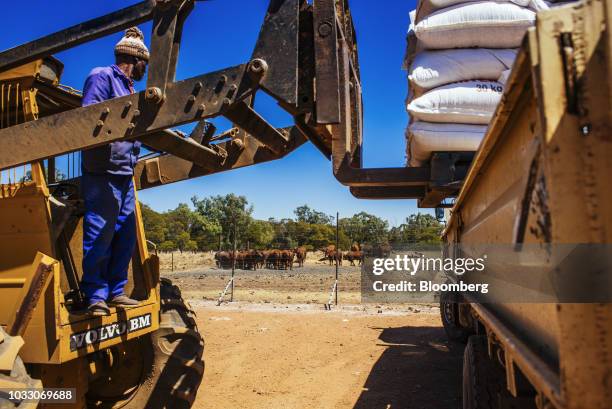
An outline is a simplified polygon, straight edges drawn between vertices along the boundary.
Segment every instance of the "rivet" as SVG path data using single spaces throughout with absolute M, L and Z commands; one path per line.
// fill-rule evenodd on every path
M 160 103 L 163 99 L 163 94 L 161 89 L 157 87 L 151 87 L 146 90 L 145 97 L 145 99 L 154 103 Z
M 328 22 L 324 22 L 319 26 L 318 31 L 320 36 L 325 38 L 325 37 L 329 36 L 332 32 L 332 25 Z

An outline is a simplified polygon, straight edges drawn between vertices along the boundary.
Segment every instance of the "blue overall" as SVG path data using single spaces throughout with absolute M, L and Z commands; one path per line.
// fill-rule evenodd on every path
M 82 152 L 82 169 L 81 188 L 85 206 L 83 229 L 83 274 L 81 288 L 90 304 L 110 299 L 115 296 L 123 294 L 128 275 L 128 267 L 136 244 L 135 199 L 133 180 L 133 171 L 140 149 L 140 142 L 120 141 Z M 83 106 L 94 104 L 99 102 L 133 93 L 133 83 L 116 65 L 110 67 L 94 68 L 86 80 L 83 92 Z

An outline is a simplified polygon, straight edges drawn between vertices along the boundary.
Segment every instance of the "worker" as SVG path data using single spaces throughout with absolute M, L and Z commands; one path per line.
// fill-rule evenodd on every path
M 125 294 L 124 290 L 127 280 L 129 263 L 133 254 L 136 242 L 135 197 L 133 182 L 133 172 L 140 150 L 140 141 L 118 141 L 82 152 L 82 171 L 81 186 L 85 207 L 83 226 L 83 274 L 81 287 L 87 303 L 87 311 L 94 316 L 110 315 L 109 305 L 124 308 L 137 306 L 138 302 Z M 114 48 L 115 64 L 108 67 L 94 68 L 85 81 L 82 104 L 85 106 L 134 93 L 134 81 L 139 81 L 144 77 L 149 59 L 149 52 L 145 44 L 142 31 L 136 27 L 128 29 Z

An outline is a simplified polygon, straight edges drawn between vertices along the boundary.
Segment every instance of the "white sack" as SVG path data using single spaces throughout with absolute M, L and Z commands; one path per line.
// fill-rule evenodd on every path
M 435 11 L 438 10 L 456 5 L 470 2 L 470 0 L 420 0 L 417 7 L 417 12 L 415 16 L 415 20 L 418 21 Z M 545 10 L 550 8 L 545 0 L 492 0 L 499 3 L 508 2 L 513 3 L 519 6 L 529 8 L 535 11 Z
M 417 54 L 411 66 L 408 78 L 413 85 L 424 89 L 428 89 L 455 82 L 479 79 L 496 81 L 504 71 L 510 69 L 518 51 L 514 49 L 452 49 L 450 50 L 424 51 Z
M 487 126 L 481 125 L 451 124 L 443 124 L 423 122 L 413 122 L 408 129 L 408 148 L 409 146 L 408 158 L 410 166 L 421 166 L 430 159 L 432 152 L 476 151 L 478 148 L 487 130 Z
M 407 110 L 413 119 L 441 123 L 488 124 L 501 98 L 503 91 L 503 85 L 493 81 L 467 81 L 446 85 L 429 91 L 408 103 Z
M 431 49 L 466 48 L 474 47 L 487 48 L 516 48 L 520 46 L 523 37 L 527 28 L 533 25 L 535 20 L 535 11 L 510 3 L 499 3 L 488 1 L 481 1 L 461 4 L 439 10 L 424 18 L 414 26 L 414 32 L 424 48 Z

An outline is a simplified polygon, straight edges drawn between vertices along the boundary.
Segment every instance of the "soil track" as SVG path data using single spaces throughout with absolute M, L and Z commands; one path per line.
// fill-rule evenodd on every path
M 194 407 L 198 409 L 215 408 L 282 409 L 304 408 L 403 409 L 455 409 L 460 406 L 461 350 L 449 345 L 441 328 L 437 308 L 416 306 L 393 307 L 347 306 L 327 313 L 319 306 L 239 303 L 217 307 L 213 303 L 193 300 L 192 304 L 198 314 L 198 325 L 206 340 L 206 367 L 205 376 Z
M 180 287 L 198 315 L 198 325 L 205 338 L 206 371 L 194 407 L 198 409 L 330 409 L 456 409 L 460 407 L 462 349 L 449 344 L 442 328 L 437 305 L 376 305 L 360 304 L 360 268 L 345 265 L 340 268 L 339 283 L 339 299 L 341 306 L 330 311 L 323 309 L 334 281 L 334 267 L 317 261 L 320 255 L 311 253 L 304 267 L 291 270 L 236 270 L 235 302 L 217 307 L 215 302 L 230 276 L 230 271 L 216 268 L 211 253 L 175 255 L 175 267 L 173 272 L 169 255 L 162 255 L 162 273 Z

